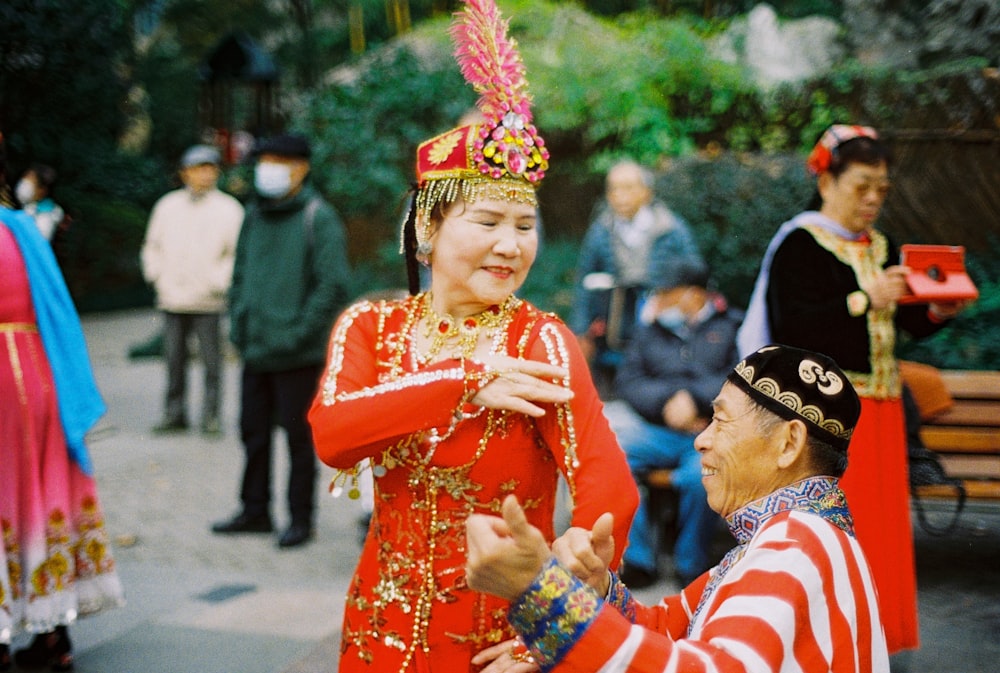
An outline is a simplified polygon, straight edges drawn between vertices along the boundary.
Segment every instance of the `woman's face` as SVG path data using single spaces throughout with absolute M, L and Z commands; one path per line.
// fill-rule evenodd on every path
M 890 186 L 887 165 L 883 162 L 877 165 L 871 165 L 860 163 L 851 163 L 846 170 L 836 177 L 829 173 L 824 173 L 819 177 L 818 188 L 823 202 L 821 212 L 854 233 L 859 233 L 872 228 L 880 212 Z
M 522 285 L 536 257 L 538 244 L 535 206 L 498 200 L 481 199 L 471 203 L 457 202 L 445 211 L 443 219 L 430 238 L 433 248 L 430 258 L 432 289 L 438 309 L 457 316 L 474 314 L 505 300 Z

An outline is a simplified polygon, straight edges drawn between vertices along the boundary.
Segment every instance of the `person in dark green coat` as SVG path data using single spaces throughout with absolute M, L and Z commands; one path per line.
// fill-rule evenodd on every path
M 338 214 L 309 183 L 311 147 L 303 136 L 284 134 L 262 141 L 257 148 L 254 178 L 256 198 L 248 205 L 239 240 L 229 299 L 230 338 L 243 360 L 240 429 L 246 460 L 240 495 L 242 508 L 233 518 L 213 524 L 214 533 L 270 533 L 273 529 L 270 507 L 273 424 L 283 427 L 291 456 L 287 495 L 290 523 L 278 540 L 279 547 L 297 547 L 313 537 L 317 463 L 306 417 L 325 358 L 326 341 L 335 316 L 352 298 L 345 229 Z

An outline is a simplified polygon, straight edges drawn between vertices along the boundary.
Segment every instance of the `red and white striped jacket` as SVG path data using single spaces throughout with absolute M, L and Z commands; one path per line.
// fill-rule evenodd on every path
M 746 540 L 715 567 L 676 596 L 668 597 L 654 607 L 641 606 L 615 579 L 609 601 L 603 601 L 555 562 L 550 562 L 529 591 L 511 606 L 510 619 L 543 670 L 651 673 L 889 673 L 888 657 L 872 578 L 844 506 L 840 523 L 807 508 L 769 510 Z M 843 497 L 833 480 L 828 478 L 837 497 Z

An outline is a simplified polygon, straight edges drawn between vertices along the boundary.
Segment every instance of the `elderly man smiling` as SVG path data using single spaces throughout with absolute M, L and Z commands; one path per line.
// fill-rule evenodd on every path
M 838 481 L 847 466 L 847 446 L 861 410 L 857 395 L 840 368 L 826 356 L 785 346 L 768 346 L 747 357 L 732 370 L 715 401 L 712 421 L 694 443 L 702 455 L 703 479 L 710 506 L 725 518 L 738 544 L 720 563 L 675 595 L 652 607 L 642 606 L 606 565 L 614 547 L 607 513 L 590 530 L 572 528 L 549 549 L 538 531 L 527 524 L 520 506 L 512 497 L 503 502 L 503 518 L 475 515 L 468 519 L 468 581 L 472 588 L 512 600 L 508 616 L 541 671 L 623 671 L 865 673 L 889 671 L 888 655 L 869 567 L 853 534 L 852 519 Z

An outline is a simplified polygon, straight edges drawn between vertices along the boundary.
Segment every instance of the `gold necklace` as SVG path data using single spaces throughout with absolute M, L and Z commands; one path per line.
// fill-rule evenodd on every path
M 423 305 L 424 313 L 424 336 L 432 341 L 422 360 L 429 363 L 436 358 L 447 344 L 456 344 L 462 358 L 471 358 L 479 341 L 480 334 L 484 332 L 489 336 L 495 336 L 497 330 L 507 319 L 519 301 L 512 295 L 499 305 L 492 305 L 483 312 L 457 320 L 451 315 L 440 316 L 433 308 L 431 292 L 427 292 L 424 297 Z

